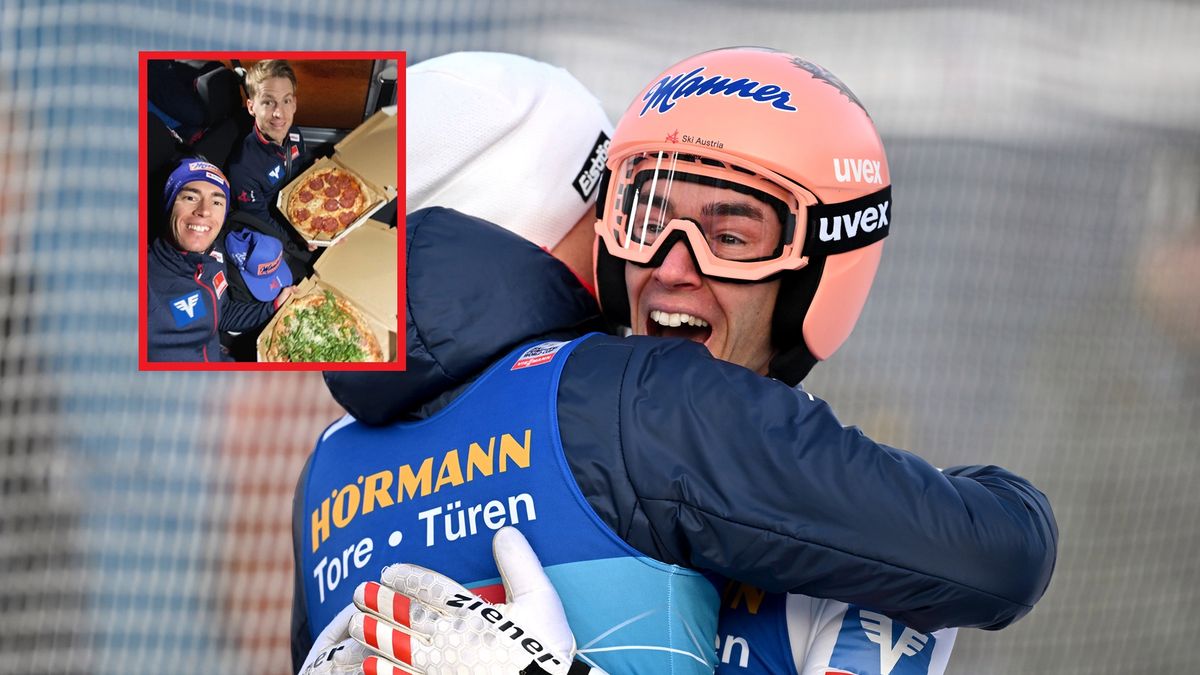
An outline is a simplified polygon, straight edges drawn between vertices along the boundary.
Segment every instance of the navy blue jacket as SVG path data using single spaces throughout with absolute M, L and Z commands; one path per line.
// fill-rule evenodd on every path
M 240 303 L 229 299 L 227 272 L 219 252 L 204 254 L 177 250 L 162 238 L 157 238 L 150 247 L 147 263 L 148 288 L 147 321 L 148 343 L 148 360 L 186 362 L 229 360 L 220 348 L 219 331 L 240 331 L 260 326 L 269 320 L 275 310 L 272 303 Z
M 637 549 L 659 560 L 713 572 L 775 592 L 794 592 L 872 607 L 924 633 L 950 625 L 999 629 L 1026 614 L 1047 588 L 1056 557 L 1057 529 L 1047 498 L 1024 479 L 995 466 L 961 466 L 940 471 L 912 454 L 877 443 L 853 427 L 843 427 L 825 403 L 797 389 L 711 357 L 701 345 L 679 340 L 600 337 L 581 343 L 566 363 L 558 393 L 560 432 L 572 473 L 589 502 L 611 528 Z M 407 217 L 407 373 L 331 372 L 324 375 L 334 397 L 357 419 L 370 425 L 423 417 L 445 405 L 488 365 L 519 343 L 542 337 L 571 337 L 596 318 L 596 305 L 564 266 L 531 244 L 493 225 L 443 208 L 417 211 Z M 308 646 L 294 643 L 293 648 L 303 658 Z
M 243 214 L 251 216 L 259 223 L 255 228 L 283 242 L 286 259 L 296 280 L 310 275 L 314 253 L 307 250 L 307 244 L 278 210 L 276 203 L 280 190 L 299 174 L 311 162 L 306 152 L 304 140 L 297 126 L 290 127 L 285 142 L 281 145 L 265 136 L 254 126 L 239 148 L 235 149 L 228 166 L 228 174 L 234 208 Z

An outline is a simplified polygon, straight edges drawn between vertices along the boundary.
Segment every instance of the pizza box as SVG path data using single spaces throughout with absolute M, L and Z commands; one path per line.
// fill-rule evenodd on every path
M 287 218 L 286 204 L 291 192 L 316 172 L 329 167 L 337 167 L 348 171 L 360 179 L 366 188 L 368 203 L 366 210 L 344 231 L 332 238 L 325 232 L 313 239 L 306 238 L 307 243 L 323 247 L 331 246 L 362 225 L 377 211 L 397 196 L 397 119 L 395 106 L 376 112 L 334 147 L 335 151 L 331 157 L 320 159 L 281 190 L 276 205 L 283 217 Z
M 341 238 L 341 244 L 324 252 L 316 262 L 314 274 L 297 284 L 297 290 L 266 325 L 257 341 L 258 361 L 265 361 L 266 347 L 273 335 L 276 323 L 284 308 L 296 299 L 329 290 L 349 301 L 366 319 L 383 349 L 386 361 L 394 361 L 397 356 L 398 297 L 397 292 L 398 283 L 396 259 L 397 242 L 397 230 L 380 221 L 368 220 L 361 227 Z

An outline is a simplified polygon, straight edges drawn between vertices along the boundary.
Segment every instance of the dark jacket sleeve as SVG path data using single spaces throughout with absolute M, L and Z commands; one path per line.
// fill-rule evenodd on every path
M 239 302 L 232 299 L 228 296 L 222 297 L 218 328 L 223 331 L 243 331 L 262 326 L 271 318 L 275 310 L 272 302 Z
M 677 341 L 595 338 L 577 348 L 566 368 L 559 394 L 560 427 L 572 470 L 592 505 L 630 544 L 658 559 L 707 570 L 775 592 L 794 592 L 872 607 L 924 632 L 952 625 L 999 629 L 1026 614 L 1048 585 L 1056 557 L 1057 529 L 1047 498 L 1026 480 L 997 467 L 957 467 L 943 472 L 910 453 L 875 442 L 856 429 L 843 427 L 824 402 L 776 381 L 714 359 L 699 345 Z

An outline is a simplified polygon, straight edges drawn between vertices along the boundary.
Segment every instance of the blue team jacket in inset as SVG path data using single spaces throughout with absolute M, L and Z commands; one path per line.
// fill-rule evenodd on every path
M 561 598 L 582 656 L 612 673 L 710 673 L 715 663 L 714 646 L 719 599 L 715 587 L 699 573 L 645 557 L 620 539 L 591 509 L 569 470 L 559 436 L 556 401 L 560 373 L 570 351 L 585 337 L 573 342 L 548 342 L 521 347 L 501 360 L 444 409 L 426 420 L 370 429 L 347 418 L 330 428 L 314 451 L 302 490 L 304 526 L 300 540 L 304 601 L 313 637 L 349 602 L 358 583 L 377 579 L 384 565 L 406 561 L 435 569 L 490 599 L 502 602 L 503 592 L 490 548 L 494 531 L 508 524 L 519 528 L 537 552 Z

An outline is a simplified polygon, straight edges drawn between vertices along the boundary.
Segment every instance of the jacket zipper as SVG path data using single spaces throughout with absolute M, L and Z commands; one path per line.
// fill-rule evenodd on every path
M 206 290 L 212 299 L 213 334 L 216 334 L 218 330 L 218 316 L 219 308 L 214 291 L 207 286 L 206 287 L 202 281 L 203 265 L 198 263 L 195 278 L 196 283 Z M 206 362 L 209 360 L 207 356 L 207 344 L 202 345 L 202 353 Z

